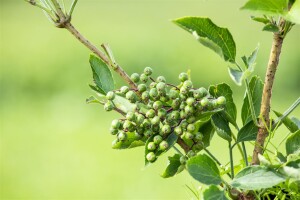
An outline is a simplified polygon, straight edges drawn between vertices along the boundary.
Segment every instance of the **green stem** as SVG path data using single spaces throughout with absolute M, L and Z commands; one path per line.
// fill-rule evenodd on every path
M 233 148 L 236 144 L 238 147 L 238 149 L 242 157 L 244 158 L 244 154 L 245 154 L 242 149 L 241 145 L 238 143 L 236 143 L 237 139 L 235 135 L 233 134 L 232 133 L 232 138 L 233 138 L 235 142 L 233 146 L 230 148 L 234 149 Z M 238 127 L 237 130 L 239 130 Z
M 231 174 L 232 180 L 234 177 L 234 170 L 233 155 L 231 146 L 231 142 L 229 142 L 229 148 L 230 162 Z
M 173 146 L 172 146 L 175 151 L 179 154 L 183 156 L 184 155 L 177 147 Z
M 69 16 L 72 16 L 72 14 L 76 5 L 78 0 L 73 0 L 73 3 L 72 1 L 71 7 L 69 12 Z
M 249 165 L 247 157 L 247 153 L 246 149 L 245 144 L 246 143 L 242 142 L 242 145 L 244 156 L 245 165 L 248 166 Z

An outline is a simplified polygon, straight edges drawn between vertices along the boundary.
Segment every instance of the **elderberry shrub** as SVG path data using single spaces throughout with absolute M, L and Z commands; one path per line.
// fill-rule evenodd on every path
M 137 88 L 131 88 L 124 86 L 117 90 L 108 92 L 106 96 L 107 100 L 104 106 L 105 110 L 110 111 L 116 108 L 113 101 L 117 95 L 124 97 L 137 106 L 133 110 L 124 114 L 124 118 L 112 120 L 110 131 L 112 135 L 116 135 L 117 139 L 112 144 L 129 141 L 129 134 L 131 134 L 131 140 L 135 141 L 147 141 L 146 150 L 147 153 L 145 158 L 149 162 L 154 162 L 160 154 L 167 150 L 171 147 L 167 140 L 168 136 L 173 133 L 184 140 L 192 144 L 192 149 L 185 155 L 180 158 L 180 164 L 185 165 L 187 159 L 197 154 L 202 148 L 203 134 L 198 131 L 195 125 L 198 116 L 204 113 L 222 108 L 226 102 L 226 98 L 222 96 L 215 99 L 204 87 L 195 88 L 187 73 L 180 73 L 178 86 L 167 83 L 166 78 L 162 76 L 155 78 L 151 77 L 153 71 L 150 67 L 146 67 L 141 75 L 134 73 L 131 76 L 132 81 L 137 84 Z M 134 133 L 134 137 L 132 139 L 132 133 Z

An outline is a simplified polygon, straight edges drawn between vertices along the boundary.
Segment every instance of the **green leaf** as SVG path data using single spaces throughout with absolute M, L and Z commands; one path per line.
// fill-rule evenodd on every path
M 279 27 L 276 25 L 269 23 L 270 24 L 266 24 L 263 28 L 262 30 L 264 31 L 273 32 L 274 33 L 279 31 Z
M 196 156 L 189 159 L 187 163 L 187 170 L 192 177 L 198 181 L 204 184 L 209 185 L 213 184 L 216 185 L 220 184 L 222 181 L 221 176 L 220 178 L 220 173 L 217 166 L 213 160 L 208 156 L 204 154 L 200 154 Z
M 286 180 L 287 179 L 273 169 L 272 169 L 261 166 L 250 166 L 243 169 L 243 170 L 238 173 L 231 183 L 232 186 L 240 189 L 251 190 L 257 190 L 266 188 L 270 188 Z
M 228 67 L 229 73 L 230 76 L 235 83 L 240 86 L 242 85 L 243 77 L 244 73 L 242 71 L 233 69 L 230 67 Z
M 251 141 L 255 140 L 257 135 L 258 129 L 258 127 L 253 123 L 255 122 L 251 121 L 249 122 L 241 128 L 239 132 L 238 133 L 237 138 L 237 142 L 250 141 Z
M 145 138 L 143 138 L 140 140 L 136 140 L 136 137 L 134 132 L 130 132 L 128 133 L 127 134 L 127 139 L 124 141 L 117 141 L 117 140 L 113 142 L 112 148 L 115 149 L 128 149 L 136 147 L 143 146 L 145 145 Z
M 263 23 L 264 24 L 270 23 L 270 20 L 266 18 L 258 17 L 251 17 L 252 20 Z
M 105 103 L 105 102 L 99 100 L 95 97 L 94 96 L 90 96 L 90 97 L 86 99 L 86 103 L 89 104 L 94 103 L 101 104 L 101 105 Z
M 300 129 L 300 120 L 295 117 L 291 117 L 290 119 L 297 125 L 298 129 Z
M 96 56 L 92 54 L 90 57 L 89 61 L 92 69 L 94 81 L 98 88 L 100 88 L 100 93 L 105 94 L 108 92 L 113 90 L 114 88 L 114 81 L 111 72 L 106 64 L 100 59 Z
M 135 107 L 136 108 L 135 104 L 130 103 L 127 99 L 121 96 L 116 95 L 114 100 L 113 101 L 116 107 L 125 113 L 127 113 L 131 111 L 134 111 Z
M 289 179 L 288 187 L 290 190 L 298 194 L 300 193 L 300 180 L 292 179 L 290 181 Z
M 172 148 L 177 141 L 178 137 L 174 132 L 170 134 L 167 136 L 168 137 L 164 139 L 168 144 L 169 145 L 167 149 L 164 151 L 159 150 L 159 148 L 157 148 L 154 152 L 157 158 L 162 154 L 166 152 L 171 148 Z M 147 149 L 148 143 L 153 141 L 153 137 L 155 136 L 151 136 L 147 141 L 145 145 L 145 165 L 148 165 L 149 163 L 149 162 L 146 158 L 146 156 L 150 151 Z
M 285 17 L 287 20 L 297 24 L 300 24 L 300 0 L 296 0 L 292 6 L 288 13 Z
M 250 0 L 240 9 L 244 9 L 253 11 L 258 12 L 261 14 L 268 15 L 273 15 L 271 16 L 278 15 L 283 15 L 287 13 L 288 9 L 288 0 Z
M 230 141 L 232 140 L 231 135 L 231 130 L 229 126 L 229 122 L 221 115 L 217 113 L 218 114 L 213 115 L 211 119 L 211 121 L 215 129 L 215 130 L 220 137 L 228 141 Z
M 216 185 L 211 185 L 210 187 L 203 192 L 203 200 L 228 200 L 228 199 L 225 195 L 224 191 L 220 190 Z
M 172 157 L 168 157 L 169 162 L 167 167 L 161 176 L 164 178 L 168 178 L 173 176 L 176 175 L 177 172 L 180 165 L 181 165 L 180 161 L 180 157 L 182 157 L 178 154 L 176 154 Z
M 225 117 L 228 121 L 234 125 L 236 125 L 236 116 L 237 112 L 236 107 L 234 103 L 232 95 L 233 95 L 232 91 L 230 87 L 230 86 L 225 83 L 221 83 L 221 84 L 209 86 L 209 93 L 216 98 L 220 96 L 224 96 L 226 99 L 226 103 L 224 111 L 221 113 L 224 113 Z
M 196 120 L 202 120 L 202 121 L 210 118 L 212 115 L 221 111 L 223 111 L 223 109 L 216 109 L 212 111 L 199 112 L 195 114 Z
M 214 134 L 215 130 L 211 122 L 211 120 L 210 120 L 204 124 L 200 127 L 198 131 L 202 133 L 203 135 L 202 144 L 203 142 L 203 147 L 206 148 L 209 146 L 210 146 L 210 142 Z
M 243 81 L 249 77 L 253 73 L 255 65 L 257 55 L 259 47 L 259 44 L 254 51 L 253 51 L 249 57 L 243 56 L 242 59 L 246 67 L 246 70 L 242 71 L 240 70 L 232 69 L 230 66 L 229 69 L 228 67 L 230 76 L 235 83 L 240 86 L 241 86 Z
M 297 124 L 288 117 L 286 115 L 282 120 L 281 118 L 281 122 L 283 122 L 283 124 L 291 131 L 289 132 L 294 132 L 298 130 L 299 130 L 299 128 Z M 276 116 L 280 118 L 284 115 L 282 114 L 281 113 L 274 110 L 273 111 L 276 115 Z
M 288 137 L 286 143 L 286 151 L 287 155 L 295 153 L 299 151 L 300 151 L 300 130 L 297 131 Z
M 234 62 L 236 55 L 236 48 L 235 43 L 231 34 L 227 28 L 223 28 L 219 27 L 212 22 L 209 18 L 197 17 L 185 17 L 174 20 L 175 25 L 176 24 L 185 30 L 191 33 L 200 43 L 216 52 L 218 54 L 226 61 Z
M 256 118 L 258 118 L 260 111 L 261 101 L 262 97 L 263 83 L 261 79 L 257 76 L 253 76 L 250 81 L 249 85 L 249 89 L 251 93 L 254 110 L 255 110 Z M 244 125 L 248 123 L 248 122 L 252 120 L 250 107 L 248 97 L 248 95 L 246 94 L 244 99 L 241 112 L 241 116 L 243 124 Z

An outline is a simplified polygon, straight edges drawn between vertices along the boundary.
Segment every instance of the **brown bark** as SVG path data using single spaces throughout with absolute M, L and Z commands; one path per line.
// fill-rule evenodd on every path
M 267 128 L 269 128 L 270 122 L 269 113 L 270 113 L 272 90 L 275 75 L 279 61 L 279 58 L 281 51 L 283 40 L 283 38 L 280 32 L 276 33 L 274 33 L 273 41 L 270 55 L 267 70 L 265 77 L 262 99 L 260 111 L 260 115 L 259 128 L 253 153 L 252 160 L 252 165 L 256 165 L 259 164 L 258 154 L 262 154 L 263 152 L 264 144 L 265 140 L 268 135 L 268 131 Z

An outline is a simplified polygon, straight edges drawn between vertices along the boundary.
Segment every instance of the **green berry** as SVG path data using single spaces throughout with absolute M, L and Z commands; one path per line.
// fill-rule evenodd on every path
M 183 110 L 181 110 L 180 113 L 180 118 L 183 119 L 187 118 L 187 113 Z
M 136 117 L 134 112 L 128 112 L 126 115 L 126 119 L 130 121 L 135 121 Z
M 178 127 L 175 127 L 174 131 L 176 135 L 181 135 L 183 131 L 182 130 L 181 126 L 176 126 Z
M 183 165 L 185 165 L 187 160 L 187 157 L 185 156 L 181 156 L 180 159 L 180 163 Z
M 146 156 L 146 159 L 150 162 L 154 162 L 156 158 L 155 154 L 153 152 L 149 152 Z
M 197 154 L 192 150 L 190 150 L 187 154 L 188 157 L 190 158 L 195 156 Z
M 149 118 L 153 118 L 155 115 L 155 111 L 152 109 L 148 110 L 146 113 L 146 117 Z
M 198 152 L 202 150 L 203 149 L 203 145 L 200 143 L 196 143 L 198 144 L 194 144 L 194 146 L 192 148 L 193 151 Z
M 192 140 L 194 137 L 194 135 L 193 134 L 189 132 L 185 132 L 184 134 L 186 135 L 184 135 L 186 139 Z
M 118 139 L 121 141 L 122 141 L 126 140 L 127 136 L 127 134 L 123 131 L 119 131 L 118 135 Z
M 152 98 L 156 99 L 158 96 L 159 95 L 157 89 L 156 88 L 152 88 L 150 91 L 150 93 L 149 93 Z
M 147 101 L 150 97 L 150 95 L 148 91 L 144 91 L 142 94 L 142 98 L 141 96 L 142 100 L 143 100 Z
M 128 91 L 126 94 L 126 99 L 130 100 L 135 99 L 136 95 L 133 91 Z
M 156 116 L 152 118 L 151 123 L 151 124 L 156 125 L 158 125 L 160 122 L 160 118 L 157 116 Z
M 198 141 L 202 141 L 203 137 L 204 137 L 202 133 L 199 132 L 195 134 L 195 140 Z
M 186 105 L 188 106 L 185 106 L 184 110 L 187 115 L 193 114 L 195 110 L 193 106 L 192 106 Z
M 142 122 L 142 127 L 146 129 L 149 129 L 151 126 L 151 121 L 148 119 L 144 119 L 143 124 Z
M 160 119 L 164 119 L 166 117 L 167 113 L 165 109 L 159 109 L 157 113 L 157 115 Z
M 208 95 L 208 91 L 203 87 L 201 87 L 200 89 L 199 87 L 200 98 L 204 97 Z
M 156 82 L 151 82 L 149 86 L 150 89 L 155 88 L 157 84 Z
M 171 128 L 170 125 L 166 124 L 164 125 L 163 125 L 162 129 L 161 129 L 163 133 L 163 134 L 167 134 L 171 132 Z
M 130 129 L 133 125 L 131 121 L 127 120 L 126 119 L 123 125 L 123 129 L 125 130 Z
M 156 135 L 155 137 L 154 135 L 153 142 L 156 144 L 160 144 L 161 143 L 163 139 L 162 136 L 158 135 Z
M 160 142 L 159 147 L 160 150 L 163 151 L 167 150 L 169 146 L 169 145 L 166 141 L 162 140 L 164 141 Z
M 160 127 L 159 123 L 157 124 L 153 124 L 151 128 L 154 133 L 159 133 L 160 129 Z
M 169 91 L 169 97 L 173 100 L 179 97 L 179 93 L 178 90 L 172 89 Z
M 141 93 L 147 90 L 147 86 L 144 84 L 139 84 L 138 87 L 138 91 Z
M 186 102 L 182 101 L 184 102 L 181 102 L 180 107 L 181 111 L 182 110 L 187 106 Z
M 183 130 L 186 130 L 188 125 L 190 125 L 186 122 L 188 121 L 182 121 L 180 125 Z
M 180 94 L 185 95 L 187 95 L 189 91 L 188 88 L 187 88 L 183 86 L 183 87 L 180 88 Z
M 184 80 L 183 87 L 184 87 L 188 89 L 188 90 L 192 88 L 193 86 L 193 85 L 192 81 L 188 80 L 186 80 L 185 82 Z
M 201 106 L 205 107 L 206 106 L 209 104 L 209 100 L 207 98 L 203 98 L 200 102 Z
M 129 87 L 127 86 L 123 86 L 120 88 L 120 92 L 123 94 L 125 94 L 129 91 Z
M 146 74 L 142 73 L 140 76 L 140 80 L 145 83 L 148 81 L 148 76 Z
M 116 135 L 118 133 L 118 129 L 116 129 L 112 127 L 110 128 L 110 132 L 112 135 Z
M 179 98 L 175 99 L 172 101 L 171 107 L 174 109 L 178 109 L 179 108 L 181 103 Z
M 167 96 L 161 96 L 160 99 L 161 102 L 168 102 L 169 101 L 169 97 Z M 163 93 L 160 94 L 165 95 L 165 93 L 161 94 Z
M 113 110 L 114 107 L 112 102 L 111 101 L 107 101 L 104 105 L 104 107 L 105 111 L 109 111 Z
M 142 114 L 138 114 L 136 118 L 136 122 L 138 125 L 142 124 L 145 118 Z
M 178 120 L 180 118 L 180 114 L 179 111 L 173 111 L 173 113 L 172 111 L 170 115 L 171 119 L 176 120 Z
M 111 127 L 115 129 L 119 129 L 121 125 L 120 121 L 118 119 L 114 119 L 111 124 Z
M 156 148 L 156 146 L 154 142 L 149 142 L 147 146 L 147 149 L 150 151 L 154 151 Z
M 193 91 L 193 95 L 195 99 L 200 99 L 202 97 L 200 93 L 199 89 L 197 89 Z
M 155 101 L 153 104 L 153 109 L 157 110 L 161 108 L 162 108 L 163 105 L 161 101 Z
M 187 79 L 188 81 L 188 74 L 186 73 L 180 73 L 179 76 L 179 80 L 182 82 L 186 81 Z
M 144 132 L 144 136 L 149 137 L 151 137 L 153 133 L 152 130 L 149 129 Z
M 219 96 L 221 97 L 218 97 L 216 101 L 218 105 L 225 105 L 226 104 L 226 100 L 224 96 Z
M 144 69 L 144 74 L 148 76 L 150 76 L 151 75 L 153 70 L 151 69 L 153 68 L 147 67 Z
M 195 103 L 195 99 L 191 97 L 189 97 L 189 99 L 188 97 L 186 101 L 187 105 L 191 106 Z
M 191 116 L 187 118 L 187 122 L 190 123 L 190 124 L 195 122 L 196 120 L 195 116 Z
M 158 82 L 156 86 L 156 89 L 159 91 L 164 91 L 166 87 L 166 84 L 163 82 Z
M 207 105 L 207 109 L 210 111 L 211 111 L 215 109 L 216 103 L 212 102 L 214 101 L 209 101 Z
M 140 78 L 139 74 L 137 73 L 133 73 L 130 78 L 131 78 L 131 80 L 135 83 L 139 82 Z
M 106 98 L 109 100 L 114 100 L 115 96 L 115 93 L 113 91 L 109 91 L 106 95 Z
M 195 125 L 193 124 L 189 124 L 187 127 L 187 131 L 192 132 L 196 129 Z
M 165 84 L 166 80 L 164 76 L 159 76 L 158 78 L 157 76 L 156 82 L 160 83 L 158 82 L 164 82 Z

